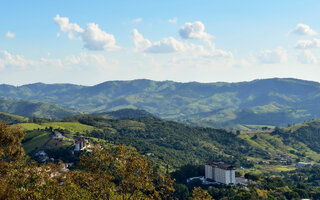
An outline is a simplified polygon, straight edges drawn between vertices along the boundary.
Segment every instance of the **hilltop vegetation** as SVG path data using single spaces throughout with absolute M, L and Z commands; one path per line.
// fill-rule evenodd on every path
M 16 127 L 12 128 L 0 122 L 0 163 L 0 199 L 103 199 L 121 199 L 125 200 L 130 199 L 172 199 L 174 190 L 173 185 L 173 180 L 167 175 L 153 170 L 152 165 L 148 162 L 147 158 L 138 154 L 135 149 L 129 147 L 121 146 L 113 148 L 95 148 L 92 153 L 82 154 L 76 169 L 69 171 L 64 169 L 61 163 L 46 163 L 41 165 L 29 160 L 24 156 L 24 152 L 21 146 L 21 142 L 24 136 L 24 132 Z
M 104 115 L 112 117 L 118 119 L 132 119 L 149 118 L 153 118 L 156 116 L 144 110 L 138 109 L 130 109 L 126 108 L 128 109 L 122 109 L 114 111 L 112 111 L 104 113 L 100 113 L 97 115 Z
M 111 81 L 93 86 L 80 86 L 68 84 L 56 84 L 48 85 L 39 83 L 17 87 L 6 85 L 0 85 L 0 97 L 29 100 L 34 100 L 56 104 L 65 108 L 79 110 L 77 111 L 92 113 L 112 111 L 124 108 L 136 108 L 145 110 L 162 118 L 182 121 L 195 125 L 201 125 L 227 128 L 250 129 L 250 125 L 262 125 L 281 126 L 294 123 L 297 123 L 312 119 L 320 118 L 320 83 L 293 79 L 273 79 L 257 80 L 249 82 L 231 83 L 198 83 L 196 82 L 184 83 L 169 81 L 160 82 L 142 79 L 144 80 L 122 81 Z
M 47 103 L 39 102 L 35 101 L 17 100 L 8 99 L 0 98 L 0 111 L 2 112 L 11 113 L 17 115 L 28 117 L 36 117 L 54 119 L 61 119 L 65 117 L 74 115 L 80 113 L 78 112 L 74 111 L 63 108 L 59 106 Z M 12 122 L 16 123 L 17 122 L 23 122 L 27 120 L 25 119 L 19 119 L 16 117 L 7 115 L 7 117 L 11 117 L 11 119 L 9 119 L 8 123 L 11 123 L 10 120 L 14 120 Z M 1 116 L 2 119 L 4 119 L 4 116 Z
M 60 122 L 52 122 L 37 119 L 31 123 L 18 123 L 24 129 L 31 138 L 23 142 L 25 148 L 28 153 L 32 152 L 43 144 L 49 139 L 48 130 L 56 129 L 71 139 L 77 135 L 85 135 L 88 139 L 95 144 L 100 144 L 112 146 L 122 144 L 131 145 L 137 149 L 139 153 L 149 156 L 152 161 L 159 167 L 164 169 L 168 166 L 171 171 L 183 165 L 190 164 L 201 164 L 207 160 L 220 160 L 247 168 L 246 171 L 250 171 L 254 173 L 266 173 L 292 170 L 296 162 L 301 161 L 309 161 L 320 162 L 319 138 L 320 126 L 320 120 L 315 120 L 300 124 L 292 125 L 282 128 L 261 127 L 265 130 L 247 131 L 228 131 L 221 129 L 217 129 L 201 127 L 196 127 L 158 118 L 144 118 L 141 111 L 136 111 L 129 109 L 128 115 L 132 118 L 126 116 L 124 110 L 118 111 L 124 119 L 111 118 L 108 114 L 80 115 L 65 118 Z M 65 146 L 62 144 L 56 144 L 56 149 Z M 47 149 L 53 148 L 49 144 Z
M 7 124 L 14 124 L 26 122 L 28 121 L 28 118 L 17 115 L 12 114 L 3 112 L 0 112 L 0 120 L 1 120 Z

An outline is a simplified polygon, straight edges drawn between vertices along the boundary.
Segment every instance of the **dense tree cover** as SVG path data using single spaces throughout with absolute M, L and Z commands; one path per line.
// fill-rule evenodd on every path
M 82 123 L 94 126 L 102 130 L 97 129 L 87 133 L 87 136 L 102 139 L 109 143 L 118 145 L 122 144 L 134 146 L 141 154 L 149 155 L 151 160 L 163 166 L 169 165 L 171 169 L 190 163 L 201 164 L 208 160 L 220 160 L 240 166 L 250 167 L 253 165 L 247 161 L 246 156 L 254 154 L 262 154 L 267 156 L 267 153 L 248 145 L 245 140 L 239 139 L 235 133 L 223 130 L 210 128 L 194 127 L 171 121 L 162 120 L 157 118 L 142 118 L 134 120 L 128 120 L 106 119 L 100 116 L 92 115 L 76 116 L 74 119 Z M 72 118 L 67 119 L 72 121 Z
M 0 112 L 0 120 L 1 120 L 7 124 L 13 124 L 27 122 L 28 120 L 28 119 L 23 117 L 7 113 Z
M 306 145 L 315 152 L 320 153 L 320 120 L 313 120 L 302 124 L 297 125 L 296 129 L 294 125 L 292 128 L 282 129 L 277 129 L 271 134 L 273 135 L 277 135 L 282 138 L 285 144 L 294 145 L 298 142 L 301 142 Z
M 114 148 L 102 148 L 97 146 L 92 153 L 86 153 L 81 155 L 79 164 L 76 169 L 67 172 L 62 170 L 62 164 L 48 163 L 41 165 L 28 160 L 25 156 L 21 143 L 24 135 L 23 131 L 17 128 L 12 128 L 1 122 L 0 125 L 0 199 L 172 199 L 174 191 L 173 182 L 169 175 L 154 171 L 152 167 L 145 156 L 139 155 L 134 148 L 121 145 Z
M 200 179 L 194 179 L 188 183 L 186 182 L 187 178 L 193 177 L 202 176 L 204 172 L 200 170 L 203 166 L 197 165 L 184 165 L 170 175 L 177 180 L 174 186 L 175 190 L 174 196 L 180 199 L 186 200 L 192 196 L 195 188 L 201 187 L 205 190 L 215 199 L 231 200 L 262 199 L 300 199 L 305 198 L 316 199 L 320 199 L 320 166 L 316 165 L 312 167 L 302 168 L 293 171 L 283 172 L 277 177 L 270 177 L 247 173 L 244 177 L 251 181 L 247 187 L 224 185 L 202 185 Z
M 155 117 L 154 115 L 144 110 L 138 109 L 119 109 L 121 110 L 112 111 L 104 113 L 102 113 L 118 119 L 132 119 L 147 118 L 151 118 Z

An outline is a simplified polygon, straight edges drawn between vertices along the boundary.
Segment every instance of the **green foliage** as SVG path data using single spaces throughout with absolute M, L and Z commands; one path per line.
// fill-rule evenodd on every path
M 120 145 L 121 144 L 132 145 L 142 154 L 151 156 L 149 158 L 160 166 L 164 167 L 168 164 L 172 169 L 189 163 L 196 163 L 201 164 L 208 160 L 213 159 L 223 160 L 229 163 L 237 163 L 247 167 L 252 166 L 246 160 L 245 155 L 255 148 L 248 148 L 244 146 L 245 141 L 236 137 L 236 135 L 228 131 L 209 128 L 193 127 L 175 122 L 162 120 L 155 118 L 143 118 L 136 120 L 124 120 L 106 119 L 100 118 L 96 121 L 97 116 L 89 116 L 87 115 L 82 118 L 78 116 L 77 119 L 79 122 L 95 126 L 103 130 L 94 130 L 88 133 L 87 136 L 102 139 L 112 144 Z M 230 145 L 234 148 L 229 148 Z
M 12 114 L 1 112 L 0 113 L 0 120 L 1 120 L 7 124 L 14 124 L 26 122 L 28 121 L 28 118 L 27 118 L 20 116 Z
M 151 118 L 155 117 L 154 115 L 144 110 L 136 109 L 122 109 L 118 110 L 104 113 L 101 114 L 105 114 L 112 117 L 119 119 L 134 119 L 147 118 Z M 100 113 L 99 115 L 101 115 Z
M 82 154 L 78 168 L 70 171 L 62 170 L 62 164 L 46 163 L 40 166 L 24 157 L 24 152 L 20 145 L 24 135 L 23 131 L 16 126 L 12 128 L 0 122 L 0 199 L 100 199 L 120 199 L 124 200 L 135 199 L 172 199 L 174 191 L 173 184 L 174 181 L 167 175 L 154 171 L 151 165 L 145 156 L 139 155 L 134 148 L 121 146 L 112 149 L 97 147 L 90 153 Z

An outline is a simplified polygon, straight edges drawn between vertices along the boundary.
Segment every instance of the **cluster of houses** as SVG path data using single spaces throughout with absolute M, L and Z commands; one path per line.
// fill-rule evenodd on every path
M 51 138 L 57 140 L 61 140 L 71 142 L 75 143 L 74 144 L 74 146 L 71 153 L 83 151 L 85 150 L 90 152 L 91 151 L 89 142 L 84 136 L 80 136 L 74 139 L 75 140 L 64 137 L 58 130 L 53 130 L 51 134 Z M 44 150 L 40 149 L 34 155 L 35 158 L 40 162 L 54 161 L 54 159 L 49 157 L 48 155 Z
M 38 151 L 34 154 L 34 156 L 37 160 L 41 162 L 45 162 L 53 159 L 54 158 L 50 159 L 49 160 L 49 156 L 46 154 L 48 153 L 46 153 L 42 150 Z

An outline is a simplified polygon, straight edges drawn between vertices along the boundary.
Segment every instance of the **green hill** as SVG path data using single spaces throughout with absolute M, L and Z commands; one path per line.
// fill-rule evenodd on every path
M 133 119 L 148 118 L 152 118 L 156 116 L 144 110 L 138 109 L 132 109 L 126 108 L 128 109 L 121 109 L 119 110 L 102 113 L 98 113 L 98 115 L 104 115 L 112 117 L 118 119 Z
M 248 82 L 230 83 L 200 83 L 196 82 L 182 83 L 170 81 L 154 81 L 145 79 L 129 81 L 110 81 L 93 86 L 80 86 L 68 84 L 33 84 L 16 87 L 8 85 L 0 85 L 0 97 L 29 100 L 33 100 L 51 103 L 70 109 L 91 113 L 106 112 L 126 108 L 143 109 L 162 118 L 181 121 L 196 125 L 201 125 L 225 128 L 236 128 L 244 130 L 248 129 L 249 125 L 259 125 L 282 126 L 294 123 L 299 123 L 307 120 L 320 118 L 320 83 L 295 79 L 284 79 L 275 78 L 269 79 L 256 80 Z
M 18 124 L 27 131 L 27 137 L 35 138 L 24 143 L 28 153 L 29 152 L 46 141 L 44 134 L 49 127 L 60 130 L 67 137 L 72 138 L 77 134 L 85 135 L 91 142 L 114 146 L 122 144 L 134 146 L 141 154 L 149 156 L 152 161 L 160 167 L 165 168 L 168 164 L 170 169 L 175 169 L 180 166 L 188 164 L 201 164 L 207 160 L 222 160 L 228 163 L 232 163 L 239 167 L 243 166 L 249 171 L 256 173 L 275 173 L 294 169 L 296 161 L 312 161 L 320 164 L 320 120 L 314 120 L 301 124 L 297 124 L 281 128 L 263 127 L 264 130 L 232 132 L 221 129 L 217 129 L 201 127 L 195 127 L 188 125 L 156 118 L 117 119 L 113 118 L 106 118 L 104 114 L 100 115 L 97 114 L 93 115 L 79 115 L 72 117 L 65 118 L 64 122 L 26 123 Z
M 12 114 L 3 112 L 0 112 L 0 120 L 6 123 L 7 124 L 14 124 L 26 122 L 28 121 L 28 118 Z
M 54 119 L 60 119 L 69 116 L 74 115 L 79 113 L 79 112 L 66 109 L 56 105 L 36 101 L 16 100 L 0 98 L 0 112 L 12 113 L 13 114 L 28 117 L 36 117 Z M 5 119 L 10 121 L 9 116 L 15 123 L 18 122 L 23 122 L 27 120 L 15 116 L 6 114 L 7 118 L 8 119 Z M 0 119 L 5 118 L 4 114 L 3 113 L 1 118 Z M 13 119 L 16 118 L 16 120 Z

